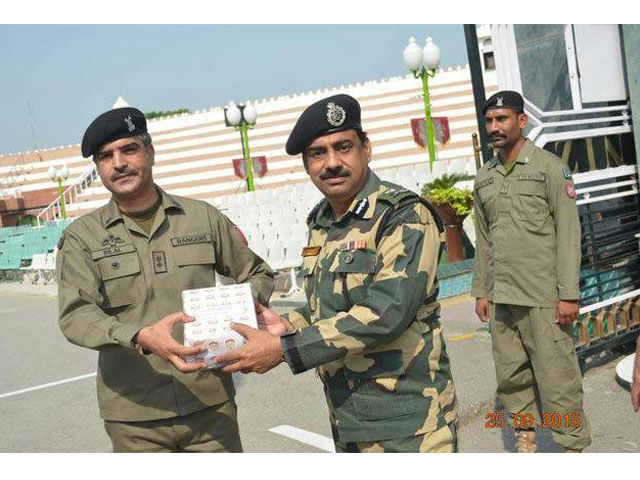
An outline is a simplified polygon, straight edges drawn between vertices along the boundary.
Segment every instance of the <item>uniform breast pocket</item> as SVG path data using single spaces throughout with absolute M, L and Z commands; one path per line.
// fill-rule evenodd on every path
M 210 287 L 214 285 L 215 279 L 215 255 L 212 243 L 202 243 L 173 247 L 173 252 L 178 276 L 183 289 L 189 289 Z
M 105 300 L 104 307 L 107 309 L 113 309 L 136 303 L 141 300 L 142 290 L 142 279 L 141 270 L 137 254 L 135 252 L 118 255 L 115 255 L 102 258 L 96 261 L 102 278 L 102 282 Z
M 480 183 L 480 187 L 476 187 L 476 193 L 486 213 L 488 222 L 493 221 L 497 210 L 495 203 L 497 194 L 495 183 L 493 178 L 490 178 Z
M 340 252 L 336 256 L 330 268 L 330 272 L 334 274 L 334 283 L 335 281 L 334 293 L 341 293 L 346 303 L 346 309 L 350 309 L 352 306 L 361 302 L 366 298 L 366 293 L 376 271 L 375 253 L 367 250 L 357 250 Z
M 547 200 L 546 183 L 544 180 L 519 180 L 515 187 L 516 191 L 513 197 L 514 207 L 514 212 L 517 217 L 522 220 L 538 221 L 543 220 L 550 214 Z
M 390 418 L 412 414 L 416 411 L 418 404 L 413 396 L 407 392 L 403 392 L 403 382 L 405 378 L 405 371 L 403 363 L 402 352 L 398 350 L 391 350 L 363 355 L 370 365 L 365 371 L 358 371 L 345 367 L 344 374 L 350 388 L 349 397 L 358 418 L 365 420 L 374 420 Z

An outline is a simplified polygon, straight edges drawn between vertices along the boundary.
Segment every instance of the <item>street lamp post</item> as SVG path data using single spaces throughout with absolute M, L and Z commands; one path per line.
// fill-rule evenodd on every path
M 237 131 L 240 131 L 244 158 L 246 163 L 246 178 L 248 191 L 254 191 L 253 167 L 250 153 L 248 137 L 248 130 L 255 126 L 257 118 L 257 111 L 250 102 L 245 105 L 235 105 L 232 101 L 228 106 L 224 108 L 225 124 L 232 127 Z
M 423 95 L 425 110 L 425 121 L 428 144 L 430 171 L 433 171 L 433 164 L 436 158 L 433 123 L 431 115 L 431 109 L 429 96 L 428 81 L 428 77 L 434 77 L 440 60 L 440 49 L 433 41 L 431 37 L 427 37 L 424 48 L 420 48 L 416 41 L 415 37 L 411 37 L 403 53 L 403 57 L 405 65 L 413 74 L 416 79 L 421 78 L 423 86 Z
M 63 181 L 67 179 L 69 175 L 69 171 L 68 166 L 64 165 L 59 171 L 52 165 L 48 170 L 48 175 L 51 180 L 58 183 L 59 197 L 60 207 L 62 219 L 65 220 L 67 219 L 66 212 L 64 196 L 63 187 Z

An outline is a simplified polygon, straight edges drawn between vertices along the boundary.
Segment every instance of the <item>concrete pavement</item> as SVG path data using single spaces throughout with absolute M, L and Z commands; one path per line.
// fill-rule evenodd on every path
M 55 286 L 24 286 L 3 283 L 0 287 L 0 318 L 3 334 L 0 343 L 0 423 L 3 433 L 0 437 L 0 452 L 109 452 L 111 447 L 99 418 L 95 394 L 96 352 L 71 345 L 63 337 L 58 329 Z M 237 375 L 239 420 L 244 448 L 246 452 L 323 452 L 330 436 L 327 410 L 321 384 L 313 371 L 293 376 L 286 365 L 281 365 L 266 375 Z M 495 398 L 495 378 L 489 334 L 475 318 L 472 299 L 467 296 L 444 301 L 442 320 L 455 381 L 461 416 L 460 429 L 460 451 L 465 452 L 507 452 L 515 450 L 513 431 L 507 428 L 500 430 L 485 428 L 487 413 L 501 409 Z M 640 452 L 640 414 L 633 413 L 628 393 L 615 382 L 615 364 L 620 355 L 614 353 L 604 357 L 584 377 L 585 407 L 592 424 L 593 443 L 588 452 Z M 301 304 L 304 295 L 298 294 L 291 298 L 279 298 L 277 292 L 273 298 L 273 307 L 281 313 Z M 553 441 L 549 432 L 543 429 L 539 435 L 540 450 L 544 452 L 563 451 Z

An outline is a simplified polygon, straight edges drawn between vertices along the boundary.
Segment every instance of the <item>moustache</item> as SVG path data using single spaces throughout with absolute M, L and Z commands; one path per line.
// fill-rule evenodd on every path
M 489 138 L 493 140 L 502 139 L 506 138 L 506 136 L 501 134 L 491 134 Z
M 327 171 L 323 172 L 320 176 L 320 180 L 325 180 L 333 178 L 338 178 L 351 176 L 349 172 L 343 169 L 341 169 L 341 170 L 337 172 Z
M 135 175 L 137 172 L 133 170 L 128 169 L 123 172 L 119 172 L 112 175 L 111 180 L 114 181 L 120 178 L 131 175 Z

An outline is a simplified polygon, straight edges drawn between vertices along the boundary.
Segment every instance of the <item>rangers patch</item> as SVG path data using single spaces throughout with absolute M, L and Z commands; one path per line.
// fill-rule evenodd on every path
M 204 243 L 212 243 L 212 236 L 209 232 L 205 234 L 196 234 L 170 238 L 171 243 L 173 247 L 177 247 L 187 245 L 199 244 Z
M 546 181 L 546 174 L 544 173 L 528 173 L 524 174 L 520 174 L 518 178 L 519 180 L 528 181 L 539 181 L 543 182 Z
M 569 198 L 574 199 L 575 199 L 577 195 L 576 192 L 573 182 L 569 182 L 566 186 L 566 193 Z
M 483 187 L 491 184 L 494 183 L 494 177 L 490 177 L 486 179 L 476 183 L 475 188 L 477 190 Z
M 248 246 L 248 241 L 242 231 L 234 224 L 234 229 L 236 233 L 237 233 L 244 245 Z

